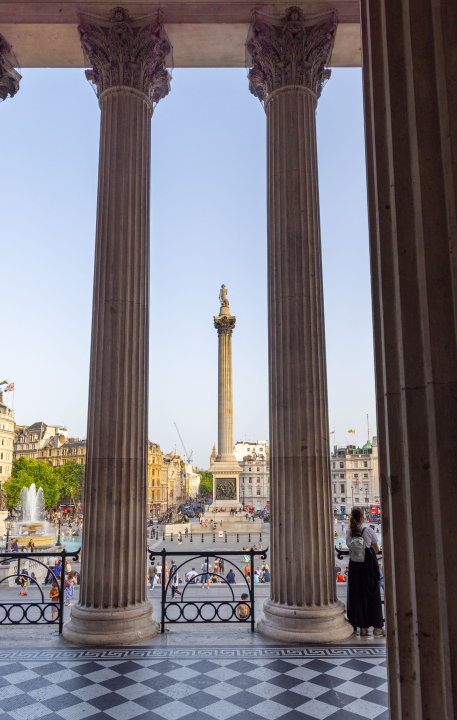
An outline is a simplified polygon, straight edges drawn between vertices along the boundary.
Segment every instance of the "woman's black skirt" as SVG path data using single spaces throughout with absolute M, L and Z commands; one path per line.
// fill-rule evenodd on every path
M 364 563 L 349 561 L 347 604 L 346 610 L 348 619 L 354 628 L 366 628 L 373 627 L 380 628 L 384 625 L 380 592 L 380 580 L 379 567 L 376 555 L 372 548 L 366 548 Z

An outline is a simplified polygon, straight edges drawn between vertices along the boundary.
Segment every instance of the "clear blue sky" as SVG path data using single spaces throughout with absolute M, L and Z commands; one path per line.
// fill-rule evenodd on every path
M 245 70 L 174 70 L 171 94 L 157 106 L 152 123 L 150 404 L 149 437 L 168 452 L 175 445 L 182 450 L 172 421 L 176 421 L 196 464 L 205 468 L 217 433 L 217 335 L 211 318 L 217 313 L 220 283 L 228 285 L 231 311 L 238 317 L 233 339 L 235 440 L 268 439 L 265 118 L 261 104 L 249 93 Z M 0 106 L 2 294 L 2 347 L 0 375 L 15 382 L 16 422 L 67 423 L 70 436 L 86 436 L 86 428 L 99 131 L 99 105 L 81 70 L 24 70 L 20 93 Z M 361 76 L 360 69 L 337 69 L 323 91 L 317 114 L 321 213 L 323 247 L 330 424 L 340 445 L 353 438 L 346 430 L 356 429 L 358 443 L 366 439 L 366 414 L 370 416 L 371 435 L 376 432 Z

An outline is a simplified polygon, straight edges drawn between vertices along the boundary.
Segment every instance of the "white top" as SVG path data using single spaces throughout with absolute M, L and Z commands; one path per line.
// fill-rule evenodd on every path
M 366 548 L 370 548 L 374 544 L 378 544 L 378 539 L 376 534 L 374 530 L 370 527 L 364 524 L 359 527 L 360 533 L 364 528 L 363 536 L 365 543 Z M 352 537 L 350 533 L 350 528 L 346 532 L 346 544 L 349 549 L 352 541 Z

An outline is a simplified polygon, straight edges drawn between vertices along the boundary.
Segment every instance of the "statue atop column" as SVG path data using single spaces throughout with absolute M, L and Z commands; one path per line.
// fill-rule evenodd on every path
M 229 301 L 227 297 L 227 290 L 226 286 L 222 283 L 219 295 L 219 299 L 221 304 L 221 310 L 222 312 L 222 308 L 226 307 L 229 308 Z

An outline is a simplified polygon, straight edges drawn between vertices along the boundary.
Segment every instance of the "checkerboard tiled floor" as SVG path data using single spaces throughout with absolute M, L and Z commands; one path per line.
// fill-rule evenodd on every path
M 260 718 L 290 720 L 388 720 L 385 646 L 343 647 L 314 647 L 293 647 L 231 648 L 152 648 L 88 650 L 82 649 L 0 651 L 0 720 L 81 720 L 87 717 L 93 720 L 129 720 L 140 716 L 142 720 L 202 720 L 217 719 L 256 720 Z

